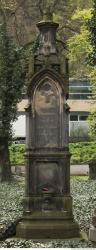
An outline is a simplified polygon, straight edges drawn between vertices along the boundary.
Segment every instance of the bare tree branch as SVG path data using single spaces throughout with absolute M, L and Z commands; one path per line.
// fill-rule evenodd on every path
M 64 28 L 69 30 L 75 33 L 78 33 L 79 35 L 80 32 L 78 28 L 72 28 L 72 27 L 68 25 L 64 25 L 60 27 L 59 26 L 59 31 L 62 31 Z
M 52 5 L 53 11 L 56 6 L 58 2 L 58 0 L 54 0 L 53 7 Z
M 68 50 L 67 47 L 66 43 L 63 41 L 59 39 L 56 39 L 56 41 L 62 45 L 64 49 Z
M 43 1 L 39 0 L 38 3 L 39 8 L 41 16 L 43 17 L 44 11 L 43 11 L 41 6 L 42 2 Z
M 4 23 L 7 24 L 6 12 L 4 8 L 3 7 L 2 0 L 0 0 L 0 11 L 3 18 Z
M 18 34 L 18 27 L 16 26 L 18 26 L 17 22 L 17 18 L 15 12 L 14 14 L 14 25 L 15 31 L 16 39 L 18 43 L 18 45 L 22 46 L 21 45 L 21 44 Z

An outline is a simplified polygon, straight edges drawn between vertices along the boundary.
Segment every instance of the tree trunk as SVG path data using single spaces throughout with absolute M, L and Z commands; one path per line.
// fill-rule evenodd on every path
M 7 138 L 0 138 L 0 178 L 1 182 L 8 181 L 10 181 L 12 177 L 11 168 L 9 153 L 8 142 Z

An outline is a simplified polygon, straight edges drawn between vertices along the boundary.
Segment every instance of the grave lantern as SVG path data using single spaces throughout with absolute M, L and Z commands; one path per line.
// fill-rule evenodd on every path
M 22 220 L 19 223 L 17 227 L 17 237 L 34 238 L 67 238 L 79 236 L 79 229 L 78 224 L 74 221 L 72 209 L 72 198 L 70 194 L 70 155 L 68 143 L 69 139 L 69 107 L 66 101 L 68 97 L 68 84 L 69 80 L 68 71 L 68 59 L 65 57 L 62 64 L 60 59 L 60 55 L 57 50 L 56 43 L 56 32 L 59 24 L 53 22 L 51 14 L 49 19 L 49 15 L 45 15 L 44 20 L 38 23 L 37 27 L 39 28 L 40 34 L 38 47 L 34 55 L 34 59 L 33 72 L 30 78 L 30 81 L 28 89 L 28 106 L 26 109 L 26 163 L 27 161 L 26 170 L 26 195 L 24 201 L 24 212 Z

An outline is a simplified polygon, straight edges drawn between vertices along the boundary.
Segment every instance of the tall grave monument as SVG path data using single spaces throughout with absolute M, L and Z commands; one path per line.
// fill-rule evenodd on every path
M 34 56 L 34 67 L 28 89 L 28 97 L 29 103 L 26 109 L 26 159 L 27 163 L 26 168 L 26 196 L 24 200 L 24 212 L 22 220 L 19 223 L 17 227 L 17 237 L 34 238 L 67 238 L 79 236 L 79 229 L 78 225 L 74 220 L 72 209 L 72 199 L 70 195 L 70 156 L 68 143 L 69 135 L 69 107 L 66 102 L 69 90 L 68 89 L 68 60 L 64 57 L 63 68 L 60 62 L 60 55 L 57 50 L 56 43 L 56 32 L 59 24 L 53 22 L 51 14 L 48 12 L 43 21 L 39 22 L 37 26 L 40 32 L 38 48 Z

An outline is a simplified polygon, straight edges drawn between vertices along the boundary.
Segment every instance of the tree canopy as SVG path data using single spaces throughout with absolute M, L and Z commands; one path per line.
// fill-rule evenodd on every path
M 46 10 L 48 7 L 53 14 L 54 20 L 59 23 L 59 27 L 57 36 L 57 40 L 60 44 L 60 48 L 62 52 L 62 61 L 63 59 L 63 50 L 65 47 L 67 48 L 66 53 L 68 54 L 70 61 L 70 76 L 77 78 L 82 78 L 86 77 L 90 79 L 92 83 L 93 93 L 96 89 L 96 69 L 95 65 L 96 53 L 96 4 L 94 0 L 94 5 L 92 0 L 50 0 L 0 0 L 0 117 L 1 121 L 0 126 L 0 135 L 6 138 L 6 142 L 3 146 L 7 148 L 6 152 L 7 152 L 6 157 L 2 154 L 0 154 L 4 156 L 2 161 L 3 163 L 7 170 L 9 159 L 8 144 L 12 137 L 12 122 L 16 119 L 17 111 L 17 103 L 21 97 L 22 87 L 29 81 L 26 81 L 25 74 L 28 73 L 28 66 L 32 67 L 30 65 L 32 58 L 32 54 L 38 41 L 36 41 L 36 37 L 38 33 L 36 26 L 36 23 L 41 20 Z M 4 163 L 4 157 L 7 163 Z M 7 173 L 4 168 L 4 173 Z M 28 74 L 26 76 L 28 79 Z M 90 29 L 87 27 L 90 26 Z
M 22 73 L 22 67 L 20 61 L 20 49 L 18 49 L 16 45 L 15 47 L 14 41 L 10 38 L 8 36 L 6 28 L 6 23 L 4 18 L 4 22 L 0 25 L 0 159 L 1 177 L 2 182 L 11 178 L 11 171 L 9 153 L 9 149 L 8 147 L 9 143 L 12 139 L 12 122 L 16 119 L 17 111 L 17 102 L 20 100 L 21 96 L 21 91 L 24 84 L 24 81 Z
M 92 16 L 88 24 L 88 25 L 90 32 L 90 41 L 92 48 L 92 53 L 89 53 L 89 63 L 90 77 L 92 93 L 93 102 L 96 101 L 96 1 L 94 0 L 93 3 L 94 3 L 93 6 L 94 7 L 92 12 Z M 96 108 L 95 108 L 91 110 L 89 117 L 89 135 L 90 135 L 92 139 L 96 139 Z

